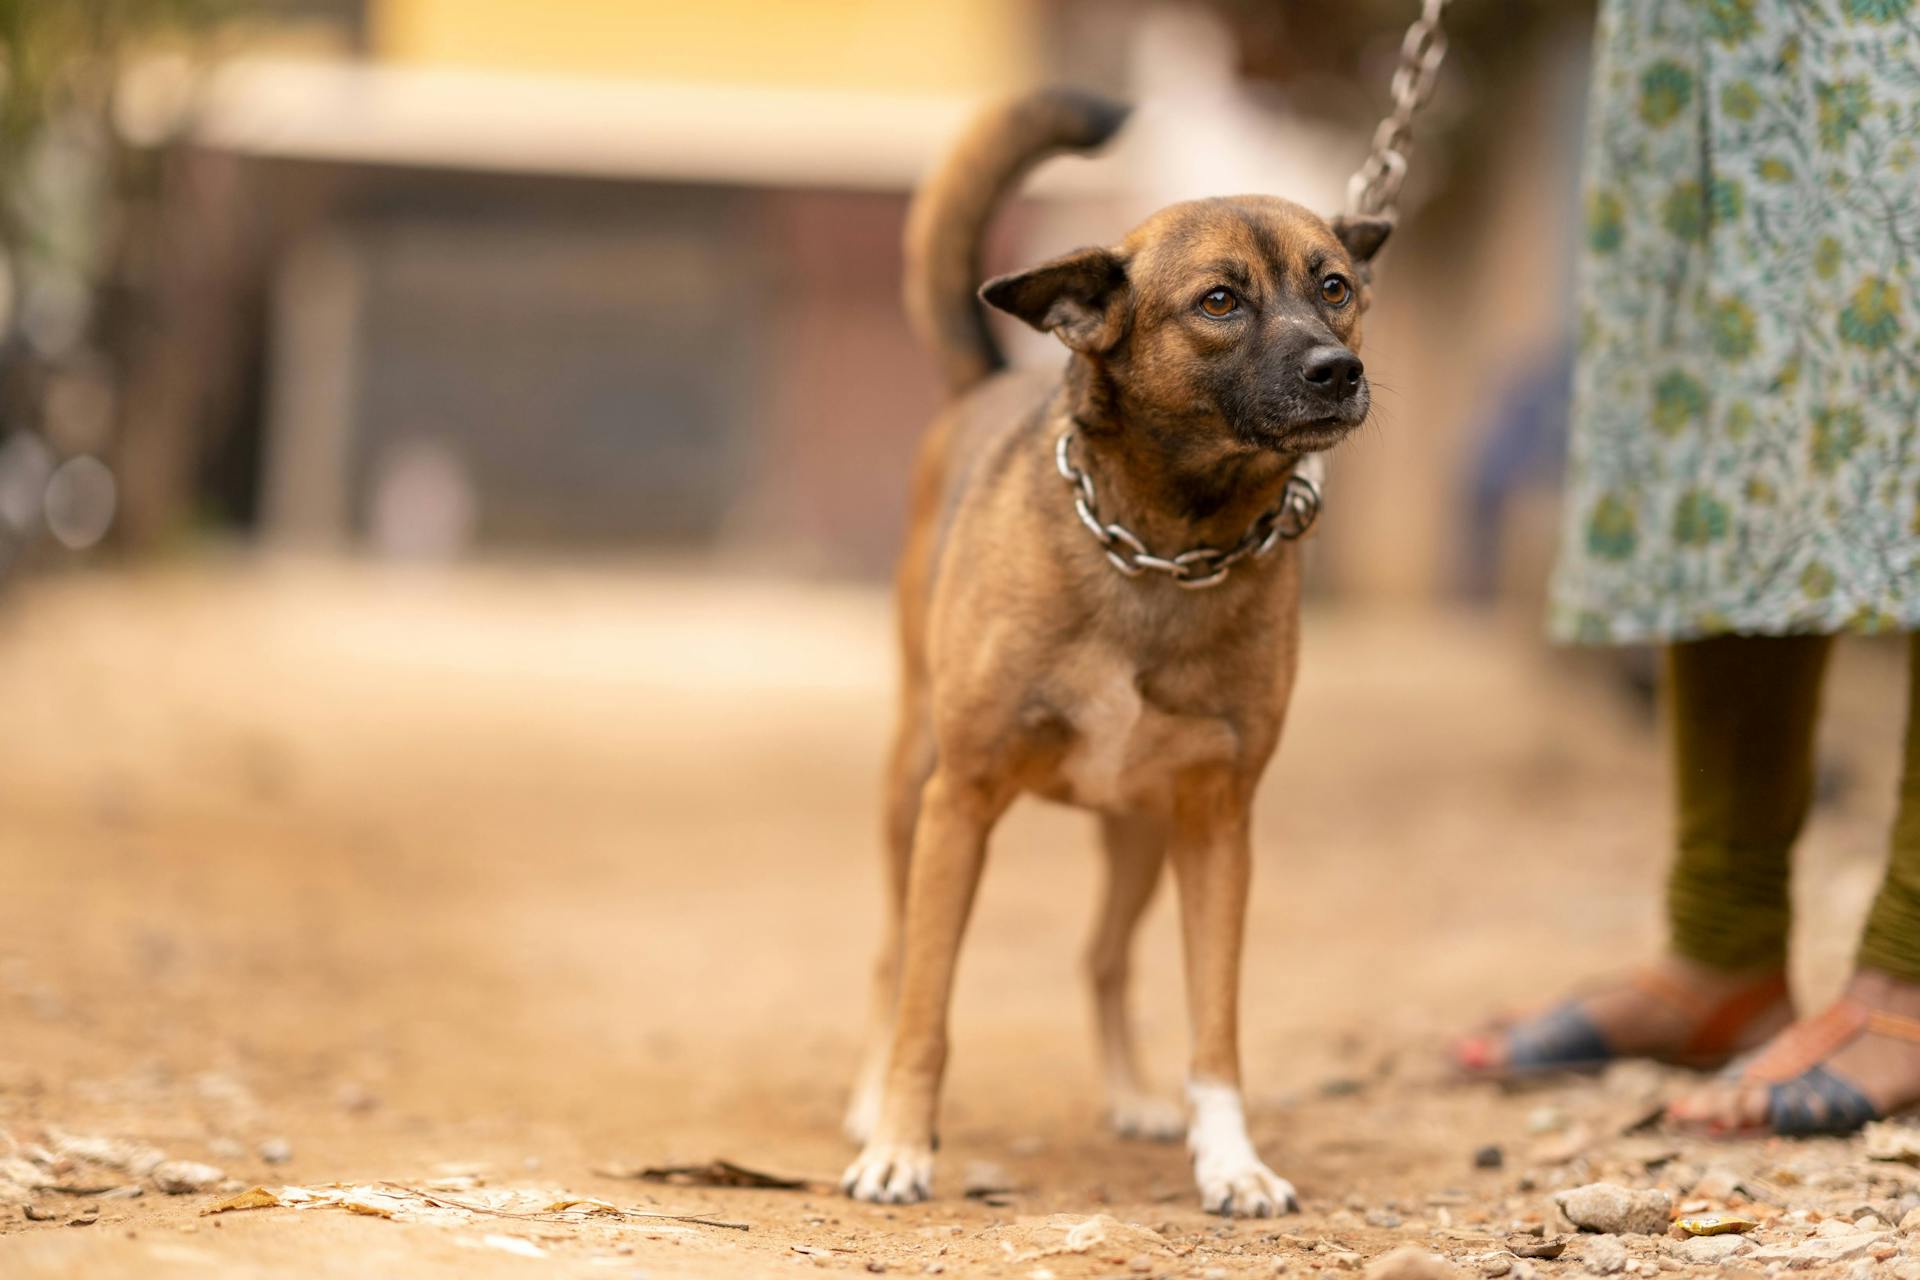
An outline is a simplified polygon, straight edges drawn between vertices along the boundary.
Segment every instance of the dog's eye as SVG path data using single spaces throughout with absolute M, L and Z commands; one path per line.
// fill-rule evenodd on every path
M 1321 284 L 1321 293 L 1324 300 L 1330 305 L 1336 307 L 1344 306 L 1351 297 L 1352 289 L 1346 278 L 1334 273 L 1325 278 Z
M 1204 313 L 1215 318 L 1222 318 L 1231 314 L 1238 308 L 1238 300 L 1232 292 L 1224 288 L 1216 288 L 1203 296 L 1199 304 Z

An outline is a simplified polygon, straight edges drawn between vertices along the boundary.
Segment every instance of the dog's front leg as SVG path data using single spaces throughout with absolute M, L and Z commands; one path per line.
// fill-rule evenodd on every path
M 1240 967 L 1251 862 L 1247 795 L 1233 778 L 1210 772 L 1178 789 L 1171 851 L 1180 895 L 1193 1050 L 1187 1090 L 1190 1103 L 1189 1143 L 1203 1208 L 1215 1213 L 1263 1217 L 1298 1208 L 1294 1189 L 1260 1161 L 1247 1131 L 1242 1101 L 1237 1030 Z
M 1006 802 L 984 785 L 960 781 L 944 768 L 930 777 L 923 792 L 909 870 L 899 995 L 883 1100 L 877 1126 L 860 1155 L 843 1175 L 841 1188 L 856 1199 L 889 1204 L 924 1200 L 930 1193 L 936 1109 L 947 1053 L 948 1010 L 957 955 L 982 868 L 988 831 Z

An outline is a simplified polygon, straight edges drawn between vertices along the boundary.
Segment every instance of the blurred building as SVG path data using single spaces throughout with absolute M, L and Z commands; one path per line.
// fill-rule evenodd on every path
M 899 230 L 910 189 L 980 99 L 1056 78 L 1095 85 L 1149 104 L 1111 160 L 1050 170 L 997 234 L 993 258 L 1005 265 L 1108 236 L 1167 199 L 1257 188 L 1334 208 L 1377 110 L 1408 5 L 1296 6 L 1332 38 L 1308 53 L 1267 6 L 1104 0 L 713 0 L 696 6 L 657 0 L 369 0 L 320 6 L 334 39 L 256 44 L 185 94 L 165 91 L 170 62 L 135 74 L 129 102 L 191 112 L 186 144 L 169 149 L 147 282 L 157 317 L 137 351 L 122 456 L 128 533 L 150 539 L 198 509 L 282 543 L 420 556 L 554 547 L 710 551 L 786 567 L 879 571 L 893 554 L 909 453 L 938 399 L 932 371 L 899 317 Z M 1388 262 L 1368 358 L 1385 383 L 1381 426 L 1344 451 L 1319 572 L 1323 583 L 1384 595 L 1433 594 L 1457 578 L 1455 535 L 1480 427 L 1503 385 L 1555 356 L 1564 338 L 1564 269 L 1581 51 L 1581 18 L 1521 5 L 1505 52 L 1456 36 L 1456 65 L 1485 101 L 1437 106 L 1433 127 L 1470 133 L 1472 146 L 1432 147 L 1415 163 L 1418 210 Z

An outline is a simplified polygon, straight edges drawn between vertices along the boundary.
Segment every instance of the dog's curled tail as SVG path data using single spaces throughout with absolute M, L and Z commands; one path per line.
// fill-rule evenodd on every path
M 1064 88 L 1049 88 L 999 103 L 975 120 L 916 194 L 908 213 L 905 232 L 905 304 L 912 327 L 938 359 L 949 393 L 958 395 L 1006 363 L 988 328 L 975 291 L 981 282 L 980 251 L 985 228 L 997 205 L 1020 178 L 1043 158 L 1066 151 L 1091 151 L 1106 142 L 1124 122 L 1131 108 L 1089 92 Z

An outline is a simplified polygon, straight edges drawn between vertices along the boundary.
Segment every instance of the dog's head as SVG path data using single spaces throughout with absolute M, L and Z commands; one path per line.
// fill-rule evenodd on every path
M 1370 389 L 1357 351 L 1367 296 L 1368 264 L 1387 236 L 1391 223 L 1372 218 L 1338 218 L 1330 223 L 1298 205 L 1275 197 L 1249 196 L 1183 203 L 1160 211 L 1113 248 L 1089 248 L 989 282 L 980 290 L 983 300 L 1058 338 L 1092 365 L 1119 416 L 1214 436 L 1214 443 L 1301 453 L 1329 448 L 1362 422 L 1370 409 Z

